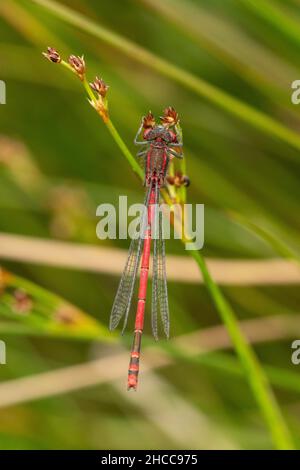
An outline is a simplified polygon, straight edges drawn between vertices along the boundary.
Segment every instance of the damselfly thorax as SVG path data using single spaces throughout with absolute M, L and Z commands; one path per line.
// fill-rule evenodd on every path
M 173 151 L 170 146 L 177 143 L 177 135 L 172 131 L 163 126 L 156 126 L 144 130 L 143 135 L 144 140 L 149 143 L 148 149 L 144 152 L 145 158 L 145 184 L 149 187 L 153 182 L 153 178 L 160 188 L 164 185 L 170 159 L 173 155 Z M 137 137 L 136 142 L 137 144 Z

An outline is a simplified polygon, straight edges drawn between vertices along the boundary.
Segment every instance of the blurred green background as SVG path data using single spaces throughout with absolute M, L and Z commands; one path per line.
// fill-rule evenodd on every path
M 300 120 L 299 109 L 291 103 L 291 83 L 300 77 L 299 1 L 211 0 L 122 0 L 108 1 L 76 0 L 60 1 L 2 0 L 0 7 L 0 78 L 7 83 L 7 104 L 0 107 L 0 245 L 9 246 L 9 255 L 1 246 L 0 319 L 0 338 L 6 341 L 7 365 L 0 365 L 0 448 L 5 449 L 119 449 L 141 448 L 254 449 L 273 448 L 272 440 L 207 290 L 197 276 L 192 282 L 169 282 L 172 341 L 152 344 L 150 321 L 146 321 L 143 364 L 138 394 L 128 394 L 125 389 L 132 320 L 124 338 L 108 333 L 107 324 L 119 277 L 110 270 L 119 249 L 128 249 L 128 241 L 99 241 L 96 237 L 96 207 L 103 202 L 117 203 L 119 194 L 127 194 L 130 203 L 143 201 L 143 189 L 97 114 L 89 107 L 81 83 L 65 69 L 46 61 L 41 54 L 49 45 L 57 48 L 65 59 L 71 53 L 85 56 L 89 80 L 100 75 L 109 85 L 109 107 L 112 120 L 132 152 L 136 152 L 132 142 L 141 118 L 150 108 L 157 117 L 170 104 L 180 113 L 188 175 L 193 183 L 188 190 L 188 202 L 205 204 L 205 257 L 218 259 L 215 278 L 223 277 L 222 291 L 244 327 L 269 378 L 296 446 L 300 448 L 300 368 L 291 363 L 291 341 L 300 337 L 299 304 L 299 180 Z M 51 259 L 52 245 L 38 245 L 41 239 L 96 245 L 112 254 L 100 273 L 81 265 L 80 249 L 72 267 L 63 267 L 55 250 L 51 262 L 33 262 L 46 251 Z M 257 283 L 248 260 L 266 261 L 265 280 Z M 191 261 L 178 240 L 167 243 L 168 254 L 183 256 L 189 271 Z M 79 25 L 73 16 L 65 21 L 56 5 L 66 5 L 87 19 Z M 112 31 L 144 48 L 136 50 L 122 40 L 113 41 L 102 28 Z M 240 260 L 240 271 L 232 275 L 230 261 Z M 282 257 L 282 262 L 273 267 L 267 260 Z M 244 275 L 253 279 L 240 284 Z

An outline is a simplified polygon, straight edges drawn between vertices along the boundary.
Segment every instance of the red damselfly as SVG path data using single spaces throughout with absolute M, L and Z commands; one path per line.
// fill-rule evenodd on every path
M 137 389 L 141 341 L 143 330 L 150 257 L 151 240 L 153 239 L 153 263 L 151 319 L 153 336 L 158 340 L 158 312 L 160 314 L 165 335 L 169 338 L 169 312 L 165 260 L 165 243 L 163 235 L 161 211 L 158 210 L 160 189 L 165 185 L 166 177 L 170 160 L 174 157 L 183 158 L 181 133 L 178 122 L 178 116 L 175 110 L 170 107 L 165 109 L 160 124 L 156 124 L 155 120 L 151 112 L 143 118 L 134 141 L 136 145 L 143 147 L 137 155 L 142 158 L 145 170 L 145 179 L 144 184 L 147 188 L 144 203 L 145 210 L 144 219 L 141 223 L 139 237 L 132 239 L 127 260 L 119 285 L 113 306 L 110 319 L 110 329 L 115 329 L 124 316 L 123 329 L 124 333 L 127 322 L 134 290 L 135 282 L 140 264 L 140 276 L 133 342 L 131 351 L 128 375 L 128 389 Z

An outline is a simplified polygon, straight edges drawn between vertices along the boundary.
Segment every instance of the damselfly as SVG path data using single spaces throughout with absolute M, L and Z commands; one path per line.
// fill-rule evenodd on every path
M 150 257 L 151 240 L 153 239 L 152 303 L 151 308 L 152 331 L 155 338 L 158 339 L 158 312 L 160 314 L 165 335 L 169 338 L 169 312 L 165 260 L 165 244 L 162 225 L 162 213 L 158 210 L 160 190 L 165 184 L 169 163 L 173 157 L 183 158 L 182 143 L 182 137 L 178 122 L 178 115 L 174 109 L 170 107 L 165 109 L 160 124 L 156 124 L 155 119 L 150 111 L 143 119 L 135 138 L 134 143 L 143 149 L 136 155 L 142 158 L 145 170 L 145 179 L 144 184 L 147 188 L 144 202 L 145 212 L 144 219 L 145 223 L 141 223 L 139 237 L 132 239 L 127 260 L 119 285 L 112 309 L 110 320 L 110 329 L 115 329 L 124 316 L 123 329 L 124 333 L 127 322 L 134 290 L 135 282 L 140 264 L 140 276 L 133 342 L 131 351 L 128 375 L 128 389 L 136 390 L 138 381 L 141 341 L 143 329 Z M 155 223 L 155 237 L 153 236 L 154 230 Z

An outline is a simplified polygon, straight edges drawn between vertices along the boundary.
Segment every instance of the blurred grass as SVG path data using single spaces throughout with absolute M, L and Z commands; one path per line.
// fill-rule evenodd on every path
M 299 252 L 299 219 L 296 215 L 299 197 L 298 151 L 283 140 L 274 139 L 252 126 L 247 113 L 249 106 L 278 123 L 298 142 L 298 109 L 290 104 L 290 83 L 297 78 L 295 70 L 299 69 L 298 44 L 275 24 L 254 13 L 245 16 L 245 2 L 197 2 L 190 0 L 181 2 L 182 18 L 193 6 L 204 20 L 209 16 L 219 35 L 219 43 L 198 42 L 198 38 L 209 33 L 194 26 L 195 36 L 191 39 L 191 30 L 174 24 L 134 1 L 117 1 L 118 16 L 109 4 L 77 1 L 60 2 L 136 43 L 191 75 L 203 79 L 196 100 L 193 91 L 151 69 L 153 62 L 142 65 L 82 31 L 55 19 L 29 2 L 8 0 L 5 5 L 11 14 L 2 16 L 0 49 L 4 78 L 9 85 L 8 105 L 0 109 L 1 132 L 24 142 L 30 150 L 29 161 L 38 162 L 42 177 L 36 185 L 21 176 L 28 173 L 20 167 L 1 174 L 1 230 L 45 237 L 55 237 L 95 243 L 95 206 L 101 201 L 129 191 L 133 201 L 141 200 L 141 189 L 93 114 L 82 102 L 75 83 L 63 75 L 57 81 L 57 71 L 36 57 L 53 39 L 66 55 L 70 51 L 88 56 L 90 73 L 103 75 L 114 91 L 110 96 L 111 113 L 126 142 L 131 142 L 141 115 L 149 108 L 157 114 L 165 104 L 173 104 L 181 113 L 189 172 L 192 180 L 189 201 L 206 203 L 207 209 L 205 254 L 230 257 L 242 256 L 263 257 L 286 254 L 249 234 L 224 215 L 233 211 L 252 227 L 263 228 L 297 256 Z M 2 446 L 100 446 L 114 448 L 127 440 L 115 436 L 130 425 L 140 433 L 140 447 L 173 446 L 173 441 L 162 433 L 159 441 L 155 436 L 156 429 L 147 418 L 126 405 L 119 393 L 106 395 L 110 387 L 97 387 L 96 394 L 87 392 L 64 398 L 65 409 L 56 398 L 40 404 L 14 408 L 9 413 L 23 415 L 24 431 L 8 426 Z M 271 446 L 247 390 L 241 381 L 218 373 L 217 366 L 209 372 L 198 364 L 187 370 L 179 362 L 161 372 L 174 387 L 246 448 Z M 98 317 L 101 302 L 101 322 L 107 320 L 117 281 L 106 277 L 13 263 L 4 263 L 12 270 L 58 293 Z M 284 310 L 297 311 L 300 299 L 297 286 L 266 288 L 227 288 L 226 293 L 239 317 L 276 314 Z M 218 322 L 205 291 L 199 287 L 170 285 L 173 336 Z M 226 101 L 226 113 L 208 100 L 202 100 L 204 82 L 247 105 L 245 118 L 243 107 L 241 119 L 233 117 Z M 289 345 L 275 342 L 268 348 L 257 348 L 261 361 L 290 370 Z M 53 353 L 53 343 L 47 343 L 43 349 L 36 338 L 34 348 L 26 350 L 24 366 L 14 367 L 9 373 L 13 377 L 25 372 L 41 358 L 45 359 L 44 370 L 49 367 L 48 359 Z M 275 392 L 299 448 L 299 426 L 297 422 L 297 395 Z M 69 355 L 78 358 L 74 345 L 58 343 L 55 356 L 63 363 Z M 73 425 L 88 421 L 90 431 L 84 437 L 79 428 L 75 433 Z M 21 338 L 14 342 L 10 338 L 8 343 L 15 353 L 23 347 Z M 299 8 L 289 1 L 279 14 L 284 16 L 292 6 L 297 13 Z M 14 15 L 16 5 L 26 9 L 27 15 Z M 49 431 L 40 433 L 39 422 L 48 423 Z M 171 242 L 168 251 L 180 252 L 180 247 Z M 70 437 L 59 431 L 61 419 Z M 56 418 L 50 418 L 48 405 L 55 410 Z M 107 436 L 100 444 L 93 434 Z M 0 370 L 7 378 L 8 370 L 4 368 Z M 178 383 L 178 372 L 185 382 Z M 64 224 L 64 209 L 69 214 Z M 14 17 L 23 19 L 17 24 Z M 86 198 L 86 190 L 92 197 Z
M 80 310 L 44 289 L 24 279 L 2 270 L 1 273 L 1 292 L 0 315 L 8 320 L 0 323 L 0 329 L 2 333 L 6 332 L 20 334 L 27 334 L 46 335 L 76 339 L 96 339 L 104 341 L 111 341 L 112 337 L 100 323 Z
M 265 132 L 285 141 L 299 150 L 300 148 L 300 139 L 298 135 L 275 120 L 245 103 L 235 98 L 186 71 L 138 46 L 124 37 L 118 35 L 83 16 L 73 10 L 69 9 L 54 1 L 50 0 L 32 0 L 36 3 L 47 8 L 58 16 L 76 27 L 76 26 L 88 32 L 143 64 L 152 68 L 161 74 L 168 76 L 182 85 L 190 89 L 228 112 Z
M 300 43 L 300 39 L 298 23 L 292 16 L 292 11 L 288 12 L 287 5 L 283 8 L 278 4 L 272 0 L 242 0 L 246 7 L 254 12 L 259 16 L 265 21 L 270 24 L 285 37 L 295 43 L 295 45 L 299 47 Z

